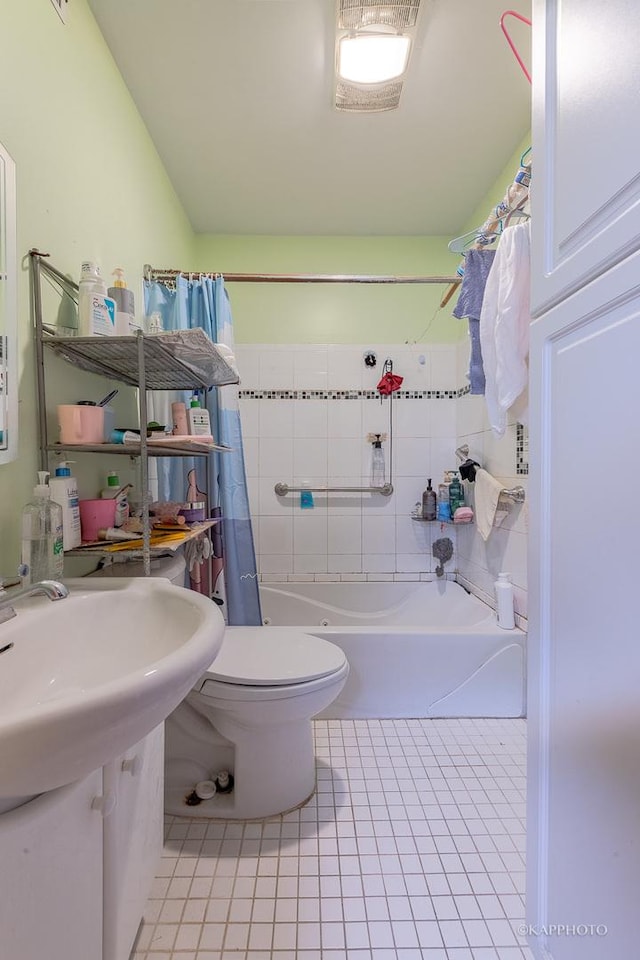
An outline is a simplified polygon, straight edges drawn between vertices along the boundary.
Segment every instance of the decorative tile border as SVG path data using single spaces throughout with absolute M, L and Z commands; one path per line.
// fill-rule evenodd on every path
M 352 400 L 373 399 L 377 400 L 382 397 L 377 390 L 308 390 L 304 389 L 296 390 L 247 390 L 239 390 L 239 399 L 266 400 Z M 457 399 L 469 393 L 469 385 L 458 389 L 448 390 L 398 390 L 393 395 L 394 399 Z
M 520 475 L 524 476 L 529 474 L 529 448 L 528 444 L 529 440 L 528 432 L 528 428 L 519 423 L 516 426 L 516 475 Z

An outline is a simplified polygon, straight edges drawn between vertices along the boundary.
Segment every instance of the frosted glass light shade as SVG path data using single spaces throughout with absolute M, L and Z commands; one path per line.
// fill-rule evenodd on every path
M 338 74 L 342 79 L 356 83 L 371 84 L 385 82 L 401 76 L 406 69 L 409 54 L 410 38 L 406 36 L 390 34 L 364 34 L 352 37 L 344 36 L 339 40 L 338 63 Z

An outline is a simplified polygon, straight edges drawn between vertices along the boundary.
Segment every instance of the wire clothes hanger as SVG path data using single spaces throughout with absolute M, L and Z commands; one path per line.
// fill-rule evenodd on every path
M 513 10 L 507 10 L 502 15 L 500 19 L 500 26 L 505 37 L 515 58 L 530 84 L 532 81 L 530 73 L 525 65 L 521 56 L 505 25 L 505 21 L 507 17 L 511 16 L 531 27 L 532 21 L 517 12 Z
M 529 198 L 529 187 L 531 180 L 531 148 L 529 147 L 521 156 L 519 168 L 503 199 L 491 212 L 489 216 L 481 226 L 452 240 L 447 246 L 450 251 L 464 255 L 469 248 L 483 249 L 496 241 L 513 219 L 530 218 L 526 208 Z M 458 273 L 461 277 L 464 273 L 464 267 L 462 262 L 458 268 Z

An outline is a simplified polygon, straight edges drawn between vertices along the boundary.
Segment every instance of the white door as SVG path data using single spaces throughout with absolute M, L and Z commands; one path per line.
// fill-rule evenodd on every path
M 531 328 L 529 738 L 527 917 L 533 954 L 541 960 L 621 960 L 638 955 L 637 911 L 640 900 L 640 631 L 635 606 L 640 580 L 640 512 L 635 509 L 640 453 L 637 420 L 640 415 L 640 277 L 639 134 L 633 121 L 640 84 L 640 12 L 633 0 L 563 0 L 561 22 L 557 2 L 536 1 L 534 16 L 534 170 L 536 188 L 532 195 L 534 321 Z
M 537 315 L 640 248 L 640 137 L 637 119 L 640 94 L 640 9 L 636 0 L 534 0 L 534 108 L 532 205 L 535 215 L 532 234 L 536 271 L 533 279 L 532 308 Z

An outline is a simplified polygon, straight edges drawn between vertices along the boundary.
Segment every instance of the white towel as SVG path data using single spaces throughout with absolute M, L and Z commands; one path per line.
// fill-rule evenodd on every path
M 527 388 L 530 314 L 530 223 L 528 221 L 508 228 L 504 232 L 486 284 L 480 319 L 480 339 L 486 383 L 485 396 L 490 425 L 498 438 L 504 435 L 507 422 L 507 411 L 519 400 L 518 419 L 526 421 L 526 399 L 520 397 Z
M 476 526 L 483 540 L 486 541 L 492 531 L 498 505 L 499 498 L 503 488 L 501 483 L 483 469 L 477 469 L 475 481 L 475 508 Z

